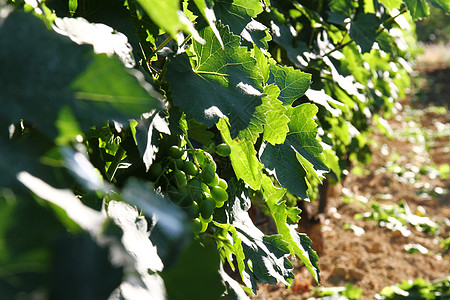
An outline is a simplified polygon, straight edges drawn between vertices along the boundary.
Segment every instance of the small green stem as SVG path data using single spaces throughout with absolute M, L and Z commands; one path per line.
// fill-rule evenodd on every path
M 190 33 L 185 39 L 179 46 L 180 49 L 182 47 L 191 39 L 192 35 Z
M 107 176 L 107 180 L 111 182 L 117 170 L 118 166 L 122 160 L 125 153 L 125 149 L 123 147 L 119 146 L 119 147 L 114 158 L 109 167 L 106 174 Z

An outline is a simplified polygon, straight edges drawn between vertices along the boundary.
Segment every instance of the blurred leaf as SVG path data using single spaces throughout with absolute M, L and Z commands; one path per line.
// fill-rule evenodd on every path
M 149 94 L 150 86 L 128 72 L 118 60 L 104 55 L 95 55 L 90 46 L 78 46 L 67 38 L 47 29 L 41 21 L 32 15 L 21 12 L 13 12 L 1 22 L 0 33 L 0 69 L 1 74 L 8 74 L 0 83 L 0 100 L 4 106 L 0 113 L 0 126 L 5 127 L 22 119 L 35 125 L 50 137 L 56 137 L 62 125 L 58 121 L 70 112 L 72 121 L 65 123 L 63 132 L 66 136 L 61 140 L 68 142 L 67 134 L 72 134 L 72 140 L 79 132 L 79 128 L 86 130 L 92 125 L 104 123 L 109 119 L 125 122 L 130 118 L 138 118 L 141 113 L 160 107 L 159 102 Z M 22 58 L 28 56 L 33 52 L 33 59 L 25 64 Z M 79 127 L 73 121 L 74 117 L 78 121 Z
M 210 300 L 221 299 L 221 296 L 225 289 L 222 279 L 219 273 L 220 260 L 214 243 L 201 243 L 193 239 L 188 246 L 181 254 L 179 258 L 175 263 L 172 268 L 163 271 L 161 274 L 167 289 L 167 300 L 183 300 L 187 299 Z
M 152 20 L 154 22 L 160 27 L 164 30 L 170 35 L 176 38 L 176 36 L 179 30 L 182 30 L 192 35 L 197 42 L 204 43 L 204 40 L 201 38 L 191 22 L 183 13 L 180 9 L 180 1 L 176 0 L 167 0 L 163 1 L 155 0 L 136 0 L 141 5 Z
M 352 14 L 355 7 L 356 2 L 351 0 L 331 0 L 329 4 L 330 9 L 334 12 L 340 13 L 343 15 L 347 17 L 351 17 Z
M 381 20 L 374 14 L 370 14 L 358 13 L 352 21 L 351 23 L 349 35 L 361 48 L 362 53 L 370 52 L 377 36 L 377 30 L 381 24 Z
M 448 0 L 430 0 L 431 4 L 441 9 L 447 14 L 449 14 L 450 12 L 450 1 Z
M 417 20 L 426 17 L 430 14 L 430 9 L 428 3 L 424 0 L 403 0 L 406 5 L 410 13 L 413 20 Z M 448 0 L 447 2 L 447 7 L 448 5 Z

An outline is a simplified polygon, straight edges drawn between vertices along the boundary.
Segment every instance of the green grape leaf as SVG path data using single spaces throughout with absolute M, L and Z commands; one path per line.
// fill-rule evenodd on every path
M 285 203 L 282 199 L 285 193 L 284 189 L 275 187 L 269 177 L 264 175 L 262 181 L 262 189 L 268 209 L 274 220 L 278 232 L 287 243 L 291 254 L 297 256 L 305 265 L 308 270 L 316 281 L 316 282 L 320 283 L 320 278 L 318 264 L 318 256 L 311 247 L 311 242 L 307 236 L 302 234 L 299 234 L 292 225 L 288 225 L 287 221 L 288 215 L 288 210 Z
M 244 290 L 237 281 L 232 278 L 221 268 L 219 271 L 220 275 L 221 275 L 226 287 L 226 291 L 224 295 L 221 295 L 225 298 L 223 299 L 234 300 L 250 300 L 250 299 L 247 295 Z
M 47 29 L 41 21 L 32 15 L 20 12 L 13 12 L 0 24 L 0 74 L 9 74 L 0 80 L 0 101 L 3 105 L 0 115 L 0 126 L 6 126 L 21 119 L 31 123 L 51 138 L 57 137 L 60 130 L 63 136 L 59 141 L 66 142 L 74 139 L 80 130 L 88 130 L 92 125 L 104 124 L 105 120 L 112 119 L 128 124 L 128 119 L 137 118 L 143 113 L 161 106 L 160 102 L 149 93 L 151 87 L 145 83 L 141 74 L 139 79 L 128 71 L 116 57 L 108 57 L 104 54 L 96 55 L 90 46 L 76 44 L 69 39 Z M 25 64 L 23 58 L 29 56 L 31 52 L 34 58 Z M 71 118 L 62 120 L 71 114 Z
M 239 140 L 246 140 L 251 141 L 254 145 L 260 133 L 263 132 L 263 124 L 264 126 L 264 137 L 268 139 L 272 144 L 283 143 L 289 129 L 287 125 L 289 118 L 284 114 L 287 110 L 287 108 L 283 106 L 282 102 L 277 99 L 280 92 L 277 86 L 273 84 L 264 87 L 264 95 L 262 98 L 262 104 L 257 107 L 248 127 L 240 132 L 238 136 Z
M 329 5 L 330 9 L 334 12 L 339 13 L 347 17 L 351 17 L 351 16 L 356 5 L 356 2 L 351 0 L 330 0 Z
M 329 166 L 331 171 L 332 171 L 339 181 L 341 180 L 341 172 L 342 174 L 341 168 L 339 165 L 339 158 L 334 150 L 329 147 L 329 149 L 324 149 L 324 155 L 327 166 Z
M 267 144 L 265 147 L 261 156 L 261 161 L 267 169 L 275 171 L 276 177 L 280 184 L 292 193 L 297 196 L 304 199 L 308 197 L 306 192 L 308 188 L 308 185 L 306 179 L 306 172 L 300 163 L 297 159 L 295 151 L 289 143 L 286 141 L 280 145 L 275 145 Z
M 303 68 L 308 64 L 303 56 L 304 53 L 311 53 L 307 43 L 299 38 L 299 36 L 294 36 L 293 33 L 295 30 L 290 23 L 286 21 L 284 17 L 273 7 L 271 13 L 271 29 L 273 33 L 273 41 L 282 47 L 283 47 L 287 54 L 288 59 L 298 68 Z
M 209 1 L 201 0 L 193 0 L 199 10 L 203 16 L 207 21 L 219 42 L 223 50 L 224 46 L 224 45 L 218 30 L 215 24 L 216 20 L 216 17 L 212 8 Z
M 256 66 L 256 61 L 246 49 L 239 46 L 239 37 L 232 35 L 226 27 L 219 27 L 219 31 L 222 37 L 225 47 L 223 51 L 211 28 L 207 27 L 199 31 L 208 43 L 204 45 L 194 41 L 193 46 L 193 51 L 196 56 L 196 60 L 192 66 L 186 53 L 178 54 L 171 59 L 167 69 L 166 78 L 170 84 L 170 90 L 175 103 L 189 116 L 211 128 L 220 118 L 229 117 L 231 126 L 231 134 L 233 138 L 237 136 L 238 132 L 248 127 L 257 106 L 261 104 L 263 78 Z
M 231 32 L 236 35 L 240 35 L 245 28 L 252 20 L 256 16 L 263 11 L 262 5 L 259 0 L 216 0 L 213 7 L 216 15 L 223 25 L 229 25 Z
M 377 36 L 375 41 L 378 43 L 380 49 L 386 52 L 386 53 L 390 53 L 393 55 L 395 55 L 397 51 L 396 52 L 397 49 L 395 47 L 395 43 L 392 37 L 387 31 L 383 31 Z
M 306 172 L 320 181 L 322 176 L 328 169 L 324 162 L 321 145 L 317 139 L 317 125 L 312 118 L 316 114 L 318 110 L 316 106 L 312 104 L 303 104 L 291 109 L 286 113 L 290 120 L 289 125 L 289 132 L 284 143 L 280 145 L 266 145 L 261 156 L 261 160 L 268 169 L 274 170 L 277 178 L 282 186 L 286 187 L 294 194 L 302 198 L 307 198 L 306 193 L 308 186 L 307 182 L 305 178 Z
M 225 143 L 231 148 L 230 160 L 237 178 L 245 181 L 253 190 L 260 190 L 262 171 L 262 165 L 256 157 L 256 150 L 255 150 L 252 142 L 247 140 L 242 140 L 232 139 L 230 133 L 226 120 L 222 119 L 217 123 L 217 126 Z
M 439 8 L 443 10 L 446 14 L 450 14 L 450 1 L 448 0 L 430 0 L 430 1 L 434 6 Z
M 195 29 L 193 25 L 186 15 L 184 15 L 180 9 L 180 0 L 167 0 L 163 1 L 157 0 L 136 0 L 141 5 L 152 20 L 160 27 L 164 30 L 170 35 L 177 39 L 177 33 L 181 30 L 191 34 L 197 42 L 204 43 L 203 39 L 198 33 Z
M 322 151 L 322 147 L 317 139 L 317 125 L 313 119 L 314 115 L 316 115 L 318 111 L 317 105 L 309 104 L 303 104 L 288 111 L 287 115 L 290 119 L 289 126 L 290 132 L 287 138 L 288 141 L 298 153 L 311 163 L 318 174 L 319 177 L 321 172 L 326 172 L 329 170 L 323 162 Z
M 69 218 L 79 225 L 79 227 L 88 232 L 93 236 L 99 236 L 103 228 L 103 226 L 106 221 L 106 217 L 102 213 L 84 205 L 70 190 L 57 189 L 27 172 L 23 171 L 17 175 L 18 180 L 39 197 L 61 208 Z
M 374 14 L 370 14 L 358 13 L 355 17 L 351 22 L 350 30 L 349 35 L 361 48 L 362 53 L 370 52 L 377 35 L 377 30 L 381 24 L 381 20 Z
M 269 78 L 270 72 L 270 66 L 269 62 L 275 64 L 276 62 L 272 59 L 268 58 L 258 47 L 253 47 L 252 52 L 253 57 L 256 59 L 256 67 L 258 68 L 262 75 L 263 79 L 263 84 L 266 84 Z
M 362 55 L 358 50 L 358 48 L 356 44 L 353 43 L 348 45 L 341 50 L 344 55 L 345 59 L 340 60 L 340 65 L 342 72 L 340 73 L 349 73 L 353 75 L 356 80 L 360 83 L 367 83 L 370 73 L 370 71 L 363 67 L 364 61 Z M 338 100 L 341 98 L 336 96 Z
M 289 119 L 286 115 L 287 108 L 283 105 L 281 101 L 277 99 L 280 92 L 279 88 L 275 85 L 272 84 L 265 87 L 264 89 L 265 97 L 263 97 L 263 106 L 265 107 L 266 115 L 266 121 L 264 127 L 263 139 L 272 144 L 280 144 L 284 142 L 289 129 L 288 125 Z
M 380 3 L 388 9 L 388 11 L 392 11 L 394 9 L 399 9 L 401 5 L 404 1 L 402 0 L 379 0 Z
M 221 299 L 221 295 L 225 290 L 225 286 L 219 273 L 220 263 L 220 259 L 215 244 L 211 242 L 205 242 L 201 243 L 196 240 L 192 240 L 191 242 L 181 254 L 175 265 L 162 272 L 161 275 L 167 290 L 167 299 L 177 300 L 192 299 L 206 300 L 213 299 Z
M 144 116 L 144 117 L 137 121 L 136 131 L 135 136 L 136 143 L 140 154 L 147 171 L 153 162 L 158 151 L 158 142 L 159 134 L 163 133 L 170 135 L 170 130 L 165 119 L 158 114 L 158 112 L 153 112 L 153 114 Z
M 241 37 L 250 44 L 249 47 L 253 47 L 253 44 L 260 49 L 268 49 L 269 46 L 268 43 L 272 38 L 267 27 L 261 23 L 255 20 L 251 20 L 253 21 L 249 22 L 241 33 Z
M 230 197 L 226 204 L 225 208 L 228 218 L 228 222 L 237 230 L 229 232 L 237 237 L 232 237 L 241 241 L 241 245 L 245 257 L 244 261 L 245 268 L 242 272 L 243 280 L 247 287 L 251 288 L 252 292 L 256 294 L 257 287 L 256 282 L 275 284 L 282 282 L 288 285 L 293 276 L 292 271 L 293 267 L 287 258 L 290 252 L 287 242 L 279 235 L 265 236 L 253 223 L 248 213 L 251 204 L 247 194 L 240 185 L 237 188 L 235 184 L 229 191 Z
M 208 128 L 203 124 L 198 122 L 193 119 L 192 119 L 188 121 L 188 136 L 189 138 L 201 143 L 204 145 L 209 145 L 214 142 L 213 141 L 215 134 L 208 130 Z
M 57 147 L 44 136 L 38 132 L 31 132 L 31 133 L 14 141 L 0 135 L 0 143 L 3 147 L 0 147 L 0 171 L 2 175 L 0 178 L 0 187 L 6 187 L 18 192 L 23 190 L 23 185 L 18 182 L 16 177 L 19 172 L 26 171 L 58 187 L 69 187 L 73 182 L 64 167 L 64 160 Z M 7 131 L 7 128 L 3 128 L 3 131 Z
M 403 0 L 406 5 L 410 13 L 413 20 L 417 20 L 426 17 L 430 14 L 430 9 L 428 3 L 424 0 Z
M 299 70 L 293 69 L 292 67 L 278 66 L 274 64 L 270 66 L 270 74 L 268 82 L 269 84 L 274 83 L 278 86 L 280 90 L 280 94 L 279 98 L 283 103 L 285 105 L 291 105 L 296 99 L 300 97 L 306 92 L 309 87 L 311 83 L 311 74 L 305 73 Z

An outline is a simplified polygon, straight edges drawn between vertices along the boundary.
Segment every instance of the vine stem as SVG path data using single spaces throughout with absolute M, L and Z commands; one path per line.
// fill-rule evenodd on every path
M 119 147 L 114 158 L 109 167 L 106 174 L 107 178 L 107 180 L 111 182 L 118 168 L 118 166 L 122 160 L 124 153 L 125 155 L 125 150 L 123 147 L 119 146 Z

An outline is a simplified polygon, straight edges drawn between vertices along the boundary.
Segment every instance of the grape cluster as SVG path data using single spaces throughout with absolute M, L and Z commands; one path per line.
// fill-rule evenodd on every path
M 212 216 L 215 208 L 219 208 L 223 206 L 228 197 L 226 190 L 228 186 L 226 181 L 220 178 L 217 173 L 216 163 L 208 152 L 200 149 L 186 150 L 177 146 L 173 146 L 169 148 L 167 157 L 158 162 L 153 163 L 149 171 L 150 178 L 155 181 L 157 186 L 168 195 L 172 201 L 187 211 L 193 219 L 194 232 L 199 233 L 204 232 L 212 220 Z M 222 144 L 216 147 L 216 152 L 220 155 L 225 156 L 231 154 L 227 145 Z

